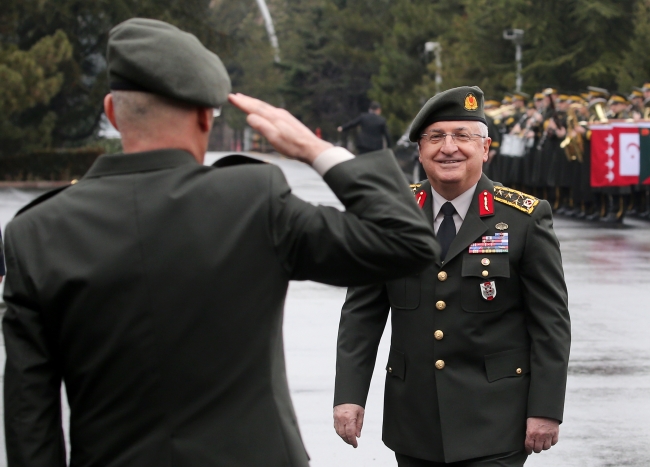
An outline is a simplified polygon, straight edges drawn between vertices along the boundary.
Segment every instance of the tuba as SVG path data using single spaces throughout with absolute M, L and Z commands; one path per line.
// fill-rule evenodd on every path
M 583 162 L 584 146 L 584 142 L 582 134 L 575 132 L 574 128 L 580 124 L 577 112 L 581 105 L 576 103 L 570 106 L 567 112 L 567 135 L 561 143 L 560 146 L 565 152 L 566 157 L 570 162 L 578 160 L 581 164 Z M 600 109 L 602 113 L 602 104 L 599 103 L 595 105 L 601 105 Z M 596 114 L 599 118 L 598 109 L 596 109 Z

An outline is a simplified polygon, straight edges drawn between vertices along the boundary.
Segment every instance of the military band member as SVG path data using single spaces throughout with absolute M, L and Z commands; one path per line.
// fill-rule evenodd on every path
M 399 466 L 438 467 L 451 463 L 465 467 L 521 467 L 530 453 L 548 449 L 556 443 L 563 410 L 570 337 L 570 325 L 559 245 L 552 228 L 552 215 L 549 203 L 493 182 L 480 172 L 491 145 L 483 112 L 483 92 L 477 87 L 464 87 L 447 90 L 431 98 L 414 119 L 409 137 L 417 146 L 428 179 L 412 187 L 421 207 L 436 232 L 442 248 L 441 258 L 422 272 L 403 279 L 370 286 L 349 288 L 339 326 L 334 411 L 335 430 L 344 441 L 356 447 L 362 428 L 365 405 L 379 342 L 390 312 L 392 327 L 391 347 L 386 368 L 383 440 L 395 453 Z

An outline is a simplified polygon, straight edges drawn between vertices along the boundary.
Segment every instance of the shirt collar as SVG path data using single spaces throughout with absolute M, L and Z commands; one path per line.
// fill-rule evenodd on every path
M 454 207 L 462 221 L 466 216 L 472 201 L 472 197 L 478 184 L 478 182 L 468 190 L 452 200 L 448 200 L 438 193 L 431 187 L 433 199 L 433 210 L 434 220 L 436 219 L 444 202 L 450 201 Z

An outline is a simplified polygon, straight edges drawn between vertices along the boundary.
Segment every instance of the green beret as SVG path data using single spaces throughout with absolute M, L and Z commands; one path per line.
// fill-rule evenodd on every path
M 150 19 L 132 18 L 114 27 L 109 34 L 107 55 L 108 71 L 111 90 L 125 90 L 149 92 L 201 107 L 218 107 L 226 102 L 231 89 L 230 77 L 218 56 L 205 48 L 195 36 L 165 22 Z
M 440 93 L 429 99 L 418 113 L 411 125 L 409 136 L 410 141 L 417 142 L 424 129 L 433 123 L 441 121 L 477 121 L 487 124 L 484 113 L 484 94 L 480 88 L 476 86 L 464 86 L 447 90 Z

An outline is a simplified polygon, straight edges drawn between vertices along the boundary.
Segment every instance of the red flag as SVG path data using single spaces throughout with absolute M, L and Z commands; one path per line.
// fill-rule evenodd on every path
M 592 187 L 623 186 L 633 185 L 639 183 L 640 162 L 641 158 L 640 149 L 639 130 L 638 125 L 625 123 L 615 123 L 607 125 L 592 125 L 590 128 L 592 132 L 591 137 L 591 183 Z

